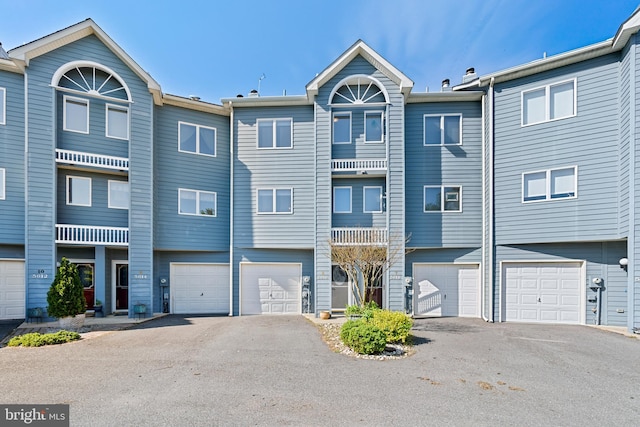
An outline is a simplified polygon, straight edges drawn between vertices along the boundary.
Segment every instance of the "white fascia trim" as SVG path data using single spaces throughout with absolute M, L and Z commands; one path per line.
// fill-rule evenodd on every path
M 20 67 L 17 63 L 11 60 L 1 59 L 0 60 L 0 70 L 12 72 L 20 74 L 24 74 L 24 68 Z
M 438 92 L 412 93 L 407 99 L 407 103 L 418 103 L 441 102 L 457 102 L 480 101 L 485 92 L 479 90 L 477 91 L 444 92 Z
M 640 6 L 634 12 L 619 28 L 612 40 L 612 49 L 617 51 L 625 47 L 628 42 L 631 36 L 640 30 Z
M 192 110 L 221 115 L 229 117 L 231 114 L 230 109 L 230 105 L 224 106 L 206 102 L 169 94 L 162 94 L 162 99 L 163 105 L 168 105 L 180 107 Z
M 258 106 L 262 107 L 275 106 L 290 106 L 313 105 L 313 101 L 309 99 L 304 95 L 298 95 L 290 96 L 283 96 L 247 97 L 223 98 L 222 101 L 224 107 L 229 108 L 230 104 L 233 103 L 234 108 L 249 107 L 254 107 Z

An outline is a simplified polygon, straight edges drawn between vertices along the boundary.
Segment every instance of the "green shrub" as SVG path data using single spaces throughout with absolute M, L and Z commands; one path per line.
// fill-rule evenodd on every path
M 55 333 L 41 334 L 36 332 L 14 337 L 8 342 L 8 346 L 15 347 L 19 346 L 30 347 L 38 347 L 46 345 L 60 344 L 80 339 L 79 333 L 62 330 Z
M 382 352 L 385 348 L 387 340 L 384 332 L 372 324 L 362 320 L 348 320 L 342 327 L 340 336 L 344 344 L 348 346 L 356 352 L 362 354 L 374 354 Z
M 377 310 L 373 312 L 372 317 L 369 321 L 371 324 L 383 331 L 386 336 L 387 342 L 391 343 L 396 342 L 400 342 L 405 343 L 409 335 L 411 328 L 413 325 L 413 319 L 404 313 L 387 310 Z
M 86 305 L 84 294 L 84 289 L 76 265 L 71 263 L 67 259 L 63 257 L 60 266 L 57 270 L 55 278 L 47 294 L 48 314 L 53 317 L 60 318 L 69 317 L 84 313 Z
M 359 316 L 365 319 L 370 319 L 375 311 L 380 309 L 375 301 L 370 301 L 366 303 L 365 302 L 364 306 L 357 304 L 350 305 L 346 307 L 345 312 L 345 316 L 352 316 L 354 315 Z

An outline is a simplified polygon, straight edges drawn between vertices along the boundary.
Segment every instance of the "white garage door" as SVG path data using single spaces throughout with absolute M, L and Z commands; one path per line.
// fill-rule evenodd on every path
M 418 316 L 443 316 L 480 317 L 479 296 L 480 291 L 479 282 L 479 266 L 472 264 L 413 264 L 414 282 L 414 314 Z
M 300 295 L 301 283 L 301 264 L 278 263 L 274 264 L 248 263 L 241 263 L 241 304 L 240 315 L 255 314 L 301 314 L 301 299 Z
M 582 282 L 581 262 L 567 262 L 565 263 L 503 263 L 502 280 L 505 291 L 505 321 L 560 323 L 573 324 L 581 323 L 582 301 Z
M 25 270 L 24 261 L 4 261 L 0 260 L 0 319 L 21 319 L 25 318 Z
M 199 314 L 229 313 L 230 299 L 229 283 L 230 279 L 229 264 L 194 264 L 170 263 L 170 285 L 172 305 L 172 313 L 183 314 Z

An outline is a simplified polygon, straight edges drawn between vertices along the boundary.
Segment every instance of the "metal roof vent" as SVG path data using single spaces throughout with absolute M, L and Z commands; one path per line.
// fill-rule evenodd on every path
M 450 80 L 448 79 L 444 79 L 442 82 L 442 86 L 441 91 L 443 92 L 447 92 L 451 91 L 450 82 Z
M 466 74 L 464 75 L 462 79 L 462 83 L 467 83 L 476 79 L 477 79 L 477 74 L 475 73 L 475 69 L 472 67 L 471 67 L 466 70 Z
M 249 96 L 250 98 L 254 98 L 259 97 L 259 93 L 258 90 L 254 89 L 250 91 Z
M 201 98 L 199 96 L 193 95 L 189 95 L 189 98 L 192 100 L 196 101 L 200 101 Z

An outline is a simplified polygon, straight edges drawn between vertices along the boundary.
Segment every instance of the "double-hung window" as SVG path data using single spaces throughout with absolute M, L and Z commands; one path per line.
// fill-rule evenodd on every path
M 333 187 L 333 213 L 352 213 L 352 187 Z
M 564 168 L 554 169 L 524 173 L 522 176 L 522 192 L 523 202 L 529 202 L 559 199 L 576 198 L 577 191 L 577 166 Z
M 130 187 L 128 181 L 110 180 L 108 182 L 108 207 L 115 209 L 129 209 L 130 201 Z
M 368 213 L 380 213 L 383 211 L 382 206 L 382 186 L 363 186 L 363 212 Z
M 462 208 L 461 195 L 462 191 L 460 186 L 424 186 L 424 212 L 461 212 Z
M 332 129 L 333 135 L 332 140 L 333 144 L 350 144 L 352 136 L 351 135 L 351 112 L 333 112 L 333 124 Z
M 179 188 L 179 205 L 178 210 L 179 214 L 184 215 L 209 216 L 215 217 L 217 214 L 216 210 L 217 200 L 217 193 L 205 191 L 186 189 Z
M 373 112 L 369 111 L 364 113 L 365 123 L 365 143 L 380 143 L 384 141 L 384 125 L 383 112 L 379 111 L 377 112 Z
M 68 205 L 83 206 L 90 207 L 92 204 L 91 200 L 92 196 L 92 188 L 91 178 L 72 176 L 67 176 L 67 187 L 66 202 Z
M 458 145 L 462 144 L 462 116 L 459 114 L 446 114 L 444 115 L 424 115 L 424 145 Z
M 530 125 L 575 116 L 576 114 L 576 79 L 552 84 L 522 92 L 522 126 Z
M 261 188 L 257 190 L 257 210 L 258 214 L 289 214 L 293 213 L 293 188 Z
M 88 134 L 89 132 L 89 100 L 80 98 L 71 97 L 66 95 L 62 98 L 64 99 L 63 118 L 63 129 L 66 131 Z
M 129 109 L 126 107 L 110 104 L 106 104 L 106 136 L 112 138 L 127 140 L 129 139 Z
M 257 147 L 260 149 L 283 149 L 292 148 L 293 140 L 293 133 L 292 119 L 288 118 L 284 118 L 280 119 L 257 119 Z
M 4 168 L 0 168 L 0 200 L 5 200 L 6 196 L 6 175 L 5 170 Z
M 0 125 L 5 125 L 6 123 L 6 89 L 1 87 L 0 88 Z
M 179 122 L 178 125 L 179 151 L 210 156 L 216 156 L 216 128 L 192 124 L 191 123 Z

